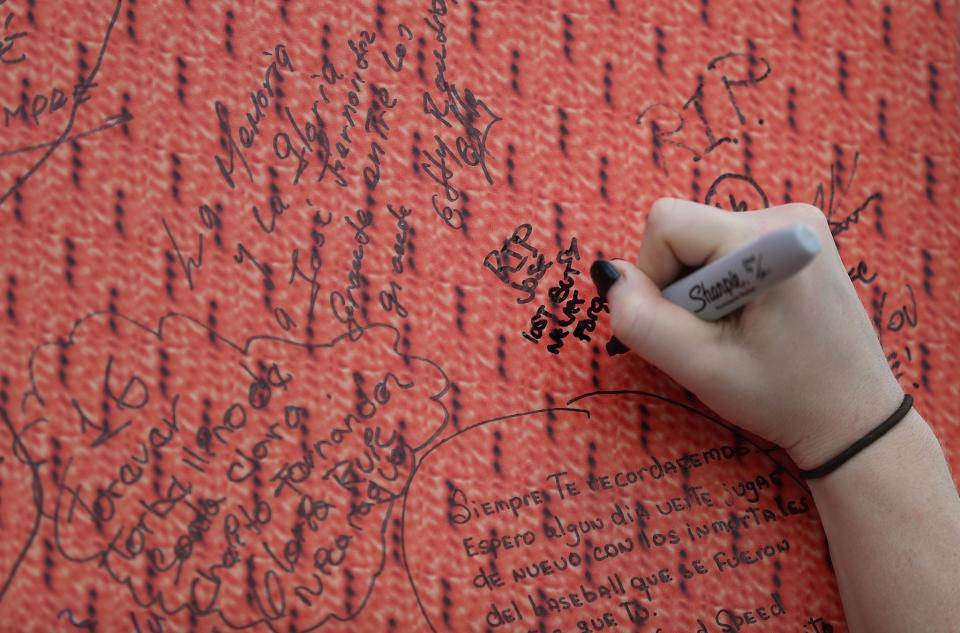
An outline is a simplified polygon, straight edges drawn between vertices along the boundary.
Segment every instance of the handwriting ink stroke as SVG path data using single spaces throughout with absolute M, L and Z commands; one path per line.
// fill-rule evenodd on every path
M 38 171 L 58 148 L 66 142 L 72 131 L 80 106 L 90 99 L 89 91 L 96 86 L 95 80 L 99 72 L 105 57 L 111 35 L 119 16 L 123 0 L 117 0 L 116 4 L 103 38 L 96 61 L 89 73 L 74 86 L 73 96 L 74 100 L 67 123 L 63 131 L 57 139 L 49 144 L 43 155 L 24 173 L 17 177 L 13 185 L 7 190 L 0 194 L 0 206 Z

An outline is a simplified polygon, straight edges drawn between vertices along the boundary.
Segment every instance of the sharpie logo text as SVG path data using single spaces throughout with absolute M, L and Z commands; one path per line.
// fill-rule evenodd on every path
M 698 302 L 698 305 L 693 313 L 698 313 L 714 302 L 722 298 L 732 296 L 738 289 L 746 287 L 748 284 L 743 280 L 733 271 L 728 271 L 726 277 L 709 286 L 701 282 L 691 287 L 688 295 L 691 300 Z

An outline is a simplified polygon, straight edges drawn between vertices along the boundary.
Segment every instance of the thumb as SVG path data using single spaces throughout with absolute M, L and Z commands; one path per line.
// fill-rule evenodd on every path
M 610 309 L 612 329 L 618 339 L 679 382 L 689 388 L 700 381 L 703 371 L 712 368 L 720 324 L 703 321 L 688 311 L 663 298 L 657 285 L 637 267 L 623 260 L 598 260 L 591 266 L 590 273 L 601 297 L 605 297 Z

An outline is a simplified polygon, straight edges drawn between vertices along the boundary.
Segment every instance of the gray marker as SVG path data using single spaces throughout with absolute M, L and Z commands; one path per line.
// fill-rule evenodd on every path
M 770 233 L 739 249 L 705 266 L 665 288 L 662 292 L 663 297 L 708 321 L 718 320 L 754 299 L 759 294 L 801 270 L 820 252 L 821 246 L 815 231 L 807 225 L 797 224 Z

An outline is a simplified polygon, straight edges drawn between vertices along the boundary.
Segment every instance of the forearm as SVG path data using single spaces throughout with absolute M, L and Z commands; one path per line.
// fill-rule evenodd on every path
M 931 633 L 954 633 L 960 629 L 960 498 L 935 435 L 915 409 L 892 430 L 828 476 L 809 482 L 828 540 L 849 628 L 852 633 L 889 633 L 918 630 Z

